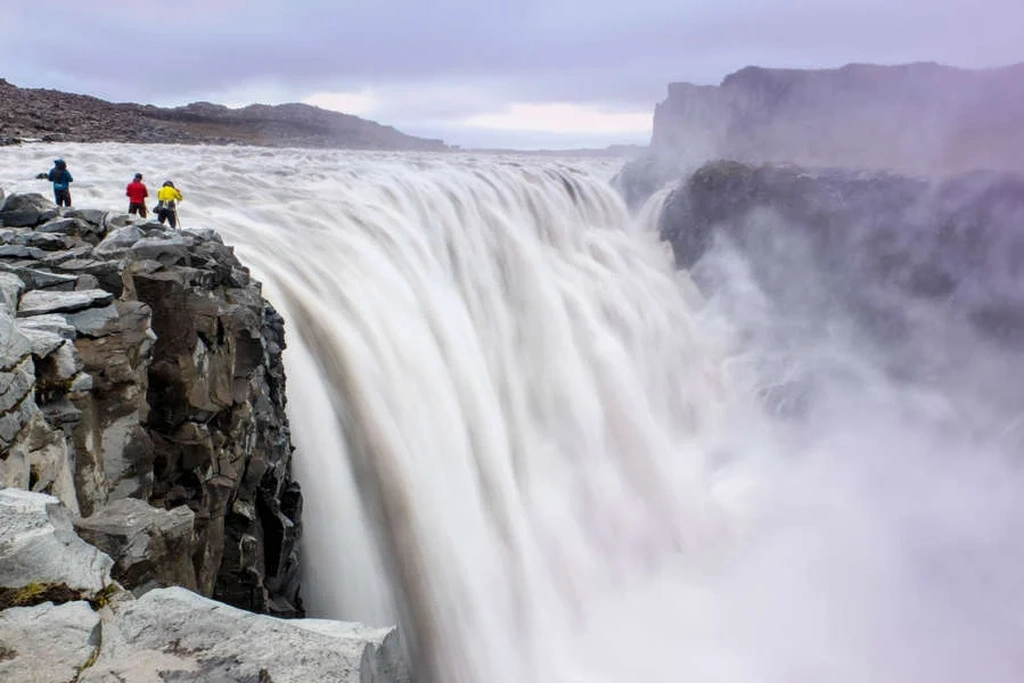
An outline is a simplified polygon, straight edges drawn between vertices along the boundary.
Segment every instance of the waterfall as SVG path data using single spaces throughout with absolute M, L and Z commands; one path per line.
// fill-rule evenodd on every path
M 265 284 L 265 294 L 286 317 L 289 404 L 305 505 L 306 598 L 312 615 L 401 624 L 420 682 L 555 683 L 869 681 L 1016 681 L 1023 670 L 1024 594 L 1019 585 L 1022 476 L 1003 442 L 959 422 L 944 394 L 895 386 L 847 344 L 832 344 L 824 333 L 811 349 L 790 341 L 784 366 L 773 354 L 771 334 L 749 334 L 774 312 L 737 260 L 721 259 L 731 283 L 726 297 L 699 293 L 652 233 L 664 195 L 634 219 L 606 182 L 613 169 L 590 162 L 459 155 L 444 156 L 128 145 L 67 145 L 63 154 L 77 171 L 77 203 L 116 207 L 131 172 L 171 178 L 184 193 L 182 224 L 217 228 Z M 793 367 L 804 368 L 826 362 L 845 371 L 827 375 L 804 414 L 782 419 L 762 407 L 763 390 Z M 0 150 L 0 168 L 29 167 L 50 155 L 46 147 Z M 31 181 L 0 175 L 6 190 L 25 191 Z
M 676 284 L 665 252 L 651 234 L 636 235 L 621 203 L 606 185 L 570 169 L 536 169 L 498 164 L 486 170 L 441 167 L 401 170 L 381 185 L 376 202 L 364 184 L 337 192 L 339 223 L 327 230 L 275 231 L 248 245 L 246 257 L 262 271 L 302 347 L 295 355 L 316 373 L 292 374 L 291 397 L 304 480 L 318 482 L 307 488 L 307 508 L 335 510 L 321 531 L 308 528 L 312 545 L 337 543 L 330 530 L 346 523 L 333 496 L 358 490 L 368 510 L 394 592 L 367 614 L 382 615 L 388 601 L 396 606 L 421 664 L 440 680 L 545 680 L 546 649 L 583 617 L 593 591 L 605 591 L 655 562 L 700 543 L 714 516 L 707 493 L 705 456 L 722 442 L 721 424 L 733 401 L 721 351 L 698 334 L 697 316 Z M 347 453 L 356 487 L 341 473 L 311 455 Z M 377 571 L 351 577 L 361 594 L 383 597 Z M 317 373 L 331 390 L 327 395 L 307 394 L 294 383 Z M 346 569 L 343 551 L 327 566 L 311 567 L 317 577 Z M 323 447 L 328 438 L 345 447 Z

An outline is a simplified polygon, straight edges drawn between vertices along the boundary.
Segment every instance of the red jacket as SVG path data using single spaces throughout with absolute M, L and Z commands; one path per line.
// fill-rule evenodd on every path
M 137 204 L 141 204 L 145 202 L 145 198 L 149 195 L 145 183 L 134 181 L 127 186 L 126 195 L 130 198 L 130 203 Z

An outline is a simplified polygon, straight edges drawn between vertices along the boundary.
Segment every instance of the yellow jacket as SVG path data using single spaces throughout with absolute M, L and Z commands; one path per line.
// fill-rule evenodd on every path
M 168 186 L 162 186 L 158 192 L 158 201 L 163 202 L 182 201 L 183 197 L 179 191 L 176 188 Z

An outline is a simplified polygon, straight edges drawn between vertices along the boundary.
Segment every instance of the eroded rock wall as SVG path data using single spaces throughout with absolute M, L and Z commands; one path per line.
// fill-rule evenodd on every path
M 262 297 L 260 287 L 212 230 L 174 231 L 153 222 L 130 223 L 127 216 L 89 210 L 60 209 L 40 195 L 10 195 L 0 203 L 0 484 L 55 495 L 80 521 L 81 532 L 115 556 L 114 577 L 128 584 L 184 585 L 243 608 L 287 616 L 302 615 L 296 546 L 300 535 L 301 495 L 289 472 L 292 449 L 285 411 L 285 388 L 281 357 L 284 341 L 283 320 Z M 148 556 L 138 557 L 139 543 L 151 549 Z

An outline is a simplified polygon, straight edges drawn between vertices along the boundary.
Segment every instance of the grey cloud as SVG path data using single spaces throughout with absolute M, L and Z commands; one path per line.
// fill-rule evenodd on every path
M 467 116 L 509 101 L 577 101 L 617 108 L 649 109 L 672 79 L 715 83 L 728 72 L 750 64 L 805 67 L 836 66 L 852 61 L 890 62 L 932 60 L 972 67 L 1023 61 L 1024 4 L 1017 0 L 993 0 L 968 6 L 960 0 L 784 0 L 719 0 L 715 3 L 686 0 L 635 0 L 625 3 L 602 0 L 389 0 L 339 3 L 332 0 L 181 0 L 172 7 L 142 0 L 131 3 L 103 0 L 54 6 L 34 0 L 16 0 L 4 17 L 5 39 L 0 44 L 1 75 L 17 83 L 88 92 L 118 100 L 179 102 L 249 89 L 274 93 L 282 100 L 298 100 L 316 91 L 373 89 L 385 92 L 417 92 L 425 84 L 442 83 L 477 88 L 479 95 L 408 103 L 403 121 L 416 111 L 426 118 Z M 398 105 L 385 103 L 387 115 Z

